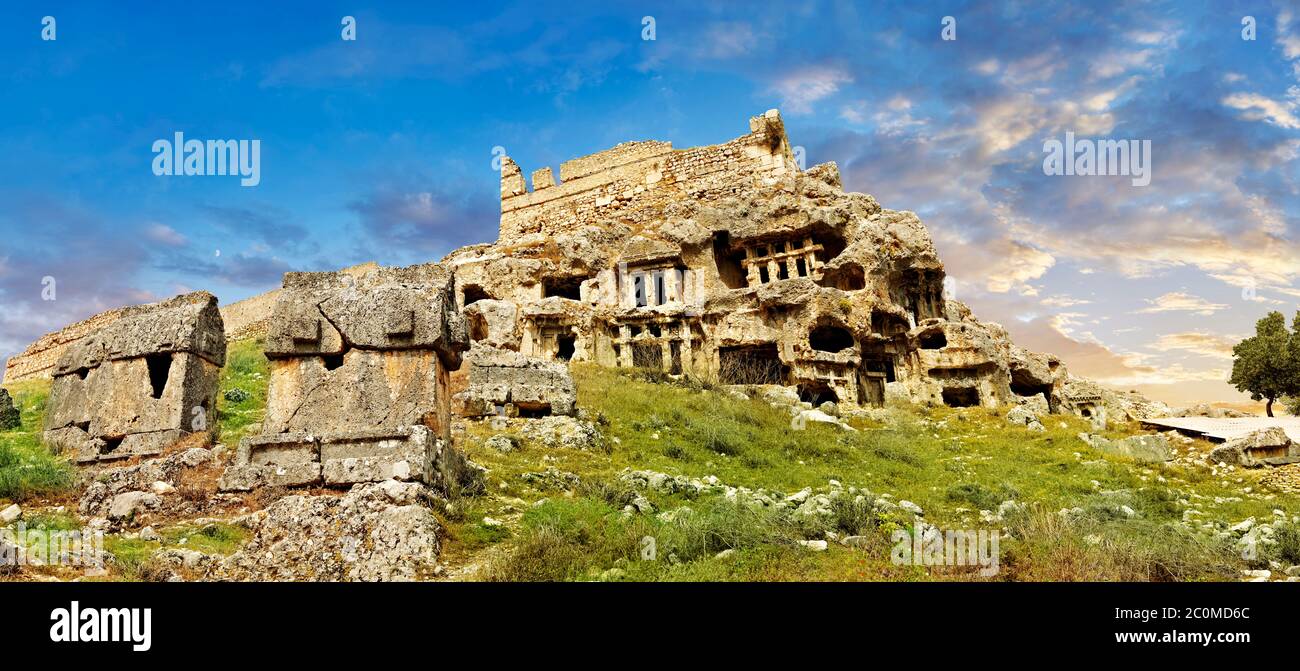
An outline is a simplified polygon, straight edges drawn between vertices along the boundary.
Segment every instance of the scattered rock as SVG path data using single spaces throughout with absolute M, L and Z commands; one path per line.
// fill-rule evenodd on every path
M 504 434 L 497 434 L 490 437 L 486 442 L 486 446 L 499 452 L 504 453 L 509 453 L 515 451 L 519 446 L 518 440 L 512 436 Z
M 21 415 L 7 390 L 0 388 L 0 431 L 13 429 L 21 427 Z
M 541 472 L 526 472 L 520 476 L 523 480 L 542 490 L 570 490 L 576 488 L 581 482 L 579 475 L 569 472 L 561 471 L 552 466 Z
M 804 430 L 809 422 L 815 422 L 835 425 L 843 429 L 851 431 L 857 430 L 835 417 L 820 410 L 798 410 L 794 415 L 791 422 L 791 428 L 794 430 Z
M 9 524 L 18 520 L 22 513 L 20 506 L 17 504 L 12 504 L 0 511 L 0 524 Z
M 108 507 L 108 516 L 109 520 L 128 522 L 135 520 L 139 515 L 148 511 L 159 509 L 160 501 L 157 495 L 150 492 L 134 491 L 121 493 L 113 497 Z
M 811 551 L 818 552 L 824 551 L 828 549 L 828 542 L 824 540 L 799 540 L 798 544 Z
M 354 485 L 345 495 L 286 496 L 249 520 L 255 533 L 244 546 L 212 567 L 205 577 L 217 580 L 258 581 L 407 581 L 434 577 L 440 548 L 439 541 L 440 526 L 430 507 L 435 498 L 432 491 L 421 483 L 392 481 Z
M 1212 462 L 1251 467 L 1263 465 L 1263 459 L 1288 456 L 1293 450 L 1291 441 L 1283 429 L 1279 427 L 1270 427 L 1258 430 L 1225 442 L 1211 450 L 1209 457 Z
M 1162 463 L 1174 459 L 1174 454 L 1166 437 L 1160 434 L 1138 435 L 1116 440 L 1111 440 L 1099 435 L 1094 434 L 1080 433 L 1079 438 L 1092 447 L 1108 454 L 1129 458 L 1141 463 Z
M 554 415 L 524 421 L 523 426 L 519 428 L 519 435 L 526 440 L 536 442 L 548 447 L 587 450 L 600 450 L 604 448 L 604 438 L 600 431 L 592 422 L 561 415 Z

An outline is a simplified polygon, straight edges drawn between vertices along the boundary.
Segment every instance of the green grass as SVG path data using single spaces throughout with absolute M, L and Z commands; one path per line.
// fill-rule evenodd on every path
M 76 481 L 76 470 L 63 458 L 51 453 L 40 441 L 45 407 L 51 384 L 49 380 L 32 380 L 4 385 L 21 411 L 21 427 L 0 433 L 0 498 L 20 502 L 35 496 L 60 493 L 69 490 Z
M 895 407 L 889 424 L 851 418 L 857 433 L 811 423 L 805 431 L 791 431 L 788 412 L 758 400 L 737 398 L 704 385 L 651 383 L 636 373 L 574 364 L 580 407 L 599 422 L 611 447 L 608 453 L 525 445 L 505 455 L 481 446 L 492 431 L 486 424 L 472 424 L 461 446 L 492 471 L 487 491 L 544 503 L 523 513 L 516 534 L 497 543 L 504 548 L 482 577 L 501 580 L 588 580 L 616 567 L 627 580 L 975 579 L 959 570 L 893 566 L 889 561 L 889 532 L 909 523 L 900 519 L 874 520 L 862 511 L 837 510 L 834 529 L 809 529 L 774 514 L 748 519 L 711 496 L 695 500 L 644 492 L 661 512 L 688 505 L 696 514 L 668 525 L 653 515 L 622 515 L 630 494 L 619 489 L 616 473 L 627 467 L 695 477 L 715 475 L 725 484 L 793 493 L 805 487 L 824 488 L 831 479 L 920 504 L 928 522 L 946 529 L 1006 528 L 1002 580 L 1220 580 L 1300 550 L 1280 525 L 1279 542 L 1254 561 L 1243 560 L 1224 542 L 1179 526 L 1183 511 L 1192 506 L 1226 526 L 1251 516 L 1270 521 L 1276 508 L 1290 516 L 1300 512 L 1295 495 L 1245 490 L 1259 473 L 1236 472 L 1229 478 L 1172 465 L 1148 466 L 1094 451 L 1076 437 L 1091 427 L 1086 419 L 1054 415 L 1044 418 L 1045 432 L 1033 432 L 1005 423 L 1005 410 Z M 518 476 L 550 466 L 580 475 L 586 484 L 569 494 L 535 490 Z M 842 535 L 862 532 L 872 539 L 867 551 L 832 546 L 828 552 L 811 553 L 793 541 L 823 538 L 826 530 Z M 1015 500 L 1032 512 L 999 524 L 982 522 L 979 510 L 996 510 L 1004 500 Z M 638 544 L 644 535 L 657 538 L 659 561 L 640 562 Z M 1084 508 L 1084 518 L 1067 521 L 1057 510 Z M 1118 438 L 1140 428 L 1114 425 L 1105 435 Z M 725 561 L 713 557 L 726 546 L 734 551 Z M 723 531 L 736 534 L 730 542 L 721 541 Z
M 227 555 L 237 550 L 248 538 L 249 532 L 241 527 L 223 523 L 210 523 L 201 527 L 185 524 L 160 530 L 160 535 L 163 540 L 163 544 L 169 547 L 180 547 L 208 554 Z
M 263 352 L 263 342 L 259 340 L 239 340 L 228 343 L 226 364 L 221 373 L 217 405 L 218 409 L 218 438 L 230 446 L 237 445 L 240 439 L 254 432 L 255 426 L 263 421 L 265 415 L 267 391 L 269 383 L 269 363 Z M 247 398 L 237 403 L 226 399 L 226 393 L 237 389 L 247 394 Z
M 113 555 L 114 559 L 109 579 L 119 579 L 129 581 L 142 581 L 147 579 L 153 555 L 161 546 L 155 541 L 144 541 L 137 538 L 125 538 L 115 535 L 109 535 L 104 538 L 104 549 Z

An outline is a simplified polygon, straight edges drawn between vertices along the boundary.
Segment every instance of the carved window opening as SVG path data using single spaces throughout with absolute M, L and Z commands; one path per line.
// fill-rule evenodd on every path
M 491 300 L 492 296 L 487 293 L 481 286 L 472 284 L 464 285 L 463 292 L 463 305 L 467 306 L 481 300 Z
M 747 272 L 743 263 L 744 251 L 730 251 L 729 236 L 725 232 L 714 235 L 713 243 L 713 255 L 719 278 L 728 289 L 738 289 L 745 288 L 748 284 L 746 277 Z
M 944 388 L 942 392 L 942 399 L 945 405 L 952 407 L 972 407 L 980 405 L 979 393 L 977 389 L 970 387 L 951 388 Z
M 837 352 L 854 346 L 854 340 L 849 330 L 833 325 L 822 325 L 813 329 L 809 335 L 809 342 L 812 349 L 825 352 Z
M 928 349 L 930 350 L 941 349 L 947 346 L 946 336 L 942 330 L 922 334 L 919 338 L 919 345 L 921 349 Z
M 584 278 L 580 277 L 555 277 L 543 279 L 543 297 L 560 297 L 575 300 L 581 300 L 581 284 Z
M 340 354 L 322 355 L 321 358 L 322 362 L 326 370 L 333 371 L 343 366 L 345 361 L 345 352 Z
M 822 245 L 814 241 L 813 237 L 809 236 L 799 239 L 745 246 L 744 257 L 741 262 L 745 269 L 746 283 L 751 287 L 771 282 L 799 277 L 811 277 L 816 280 L 821 278 L 820 269 L 824 262 Z
M 835 391 L 828 383 L 819 380 L 798 385 L 799 400 L 810 403 L 815 407 L 826 402 L 833 402 L 838 403 L 839 398 Z
M 172 360 L 172 353 L 164 354 L 150 354 L 145 357 L 151 386 L 151 397 L 159 400 L 164 394 L 169 377 Z
M 662 370 L 663 366 L 663 352 L 660 343 L 633 343 L 633 367 L 644 368 L 655 370 Z
M 882 376 L 885 382 L 892 382 L 896 381 L 896 376 L 893 358 L 886 356 L 877 358 L 864 358 L 862 367 L 866 372 Z
M 648 305 L 646 290 L 646 279 L 644 274 L 637 274 L 633 276 L 633 281 L 635 304 L 636 307 L 644 307 Z
M 789 374 L 788 368 L 780 359 L 778 349 L 775 343 L 761 345 L 725 347 L 719 349 L 719 380 L 725 384 L 784 384 Z
M 556 358 L 560 360 L 567 361 L 571 360 L 575 352 L 576 336 L 570 333 L 558 335 L 556 340 L 557 344 Z

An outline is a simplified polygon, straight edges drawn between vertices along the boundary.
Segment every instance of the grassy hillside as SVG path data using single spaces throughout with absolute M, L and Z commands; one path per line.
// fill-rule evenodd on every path
M 237 445 L 242 437 L 256 433 L 265 415 L 267 389 L 269 382 L 269 363 L 263 352 L 262 340 L 239 340 L 228 343 L 226 364 L 222 371 L 217 403 L 218 411 L 218 435 L 216 439 L 232 447 Z
M 1150 467 L 1094 451 L 1076 436 L 1091 427 L 1079 417 L 1045 416 L 1046 431 L 1037 433 L 1006 423 L 1003 411 L 899 406 L 846 419 L 856 432 L 818 423 L 793 431 L 788 410 L 723 389 L 648 373 L 574 364 L 581 415 L 596 431 L 576 434 L 582 447 L 543 442 L 535 427 L 574 424 L 566 418 L 513 422 L 502 430 L 483 422 L 469 422 L 455 444 L 488 470 L 486 494 L 455 499 L 444 511 L 448 535 L 442 554 L 452 579 L 514 580 L 1236 580 L 1244 570 L 1300 565 L 1300 532 L 1276 521 L 1300 514 L 1297 495 L 1271 492 L 1258 481 L 1265 471 L 1206 469 L 1179 462 Z M 49 383 L 35 381 L 6 386 L 22 408 L 22 429 L 0 433 L 0 502 L 61 499 L 75 481 L 76 469 L 40 445 L 39 430 Z M 925 523 L 955 530 L 1003 529 L 998 574 L 980 577 L 973 568 L 897 565 L 890 560 L 893 532 L 914 527 L 917 518 L 899 505 L 906 501 L 923 509 Z M 230 446 L 257 430 L 265 414 L 269 367 L 258 341 L 231 342 L 218 401 L 218 441 Z M 114 535 L 107 542 L 120 561 L 116 579 L 140 579 L 159 542 Z M 236 530 L 213 524 L 197 531 L 179 523 L 159 530 L 165 539 L 184 537 L 222 555 L 245 540 Z M 1244 560 L 1228 528 L 1252 517 L 1275 530 L 1256 556 Z M 794 506 L 753 506 L 754 497 L 781 499 L 827 496 L 821 515 L 799 514 Z M 650 470 L 687 485 L 655 489 L 626 473 Z M 1199 441 L 1177 446 L 1182 456 L 1208 451 L 1211 444 Z M 70 515 L 44 521 L 51 528 L 81 523 Z M 1140 430 L 1135 426 L 1115 426 L 1107 434 L 1117 438 Z M 645 560 L 646 538 L 654 539 L 654 560 Z M 807 541 L 829 541 L 824 551 L 810 550 Z M 517 449 L 498 451 L 507 438 Z M 855 536 L 851 547 L 837 541 Z
M 5 385 L 21 413 L 22 425 L 16 429 L 0 432 L 0 500 L 22 501 L 34 496 L 52 494 L 67 490 L 75 481 L 75 468 L 64 459 L 51 454 L 40 441 L 45 406 L 50 390 L 50 380 L 30 380 Z
M 1212 473 L 1171 465 L 1150 467 L 1091 451 L 1076 435 L 1090 429 L 1085 419 L 1057 416 L 1044 418 L 1049 430 L 1037 433 L 1009 425 L 998 412 L 983 409 L 895 408 L 876 414 L 879 420 L 852 419 L 856 432 L 810 423 L 806 431 L 791 430 L 789 411 L 722 391 L 645 381 L 638 373 L 574 365 L 581 409 L 601 427 L 607 451 L 543 447 L 522 439 L 521 449 L 503 454 L 485 444 L 494 431 L 485 423 L 472 424 L 462 446 L 472 458 L 490 469 L 489 497 L 477 501 L 452 527 L 455 538 L 447 550 L 478 566 L 476 577 L 492 579 L 676 579 L 842 580 L 982 579 L 968 569 L 898 566 L 889 561 L 890 533 L 913 525 L 913 516 L 900 512 L 881 514 L 846 502 L 827 520 L 811 521 L 777 511 L 755 511 L 714 494 L 691 498 L 643 491 L 658 514 L 624 514 L 623 507 L 636 496 L 617 475 L 624 469 L 646 469 L 696 478 L 714 476 L 727 485 L 792 494 L 809 487 L 825 492 L 831 481 L 922 507 L 926 522 L 947 529 L 1005 528 L 1012 536 L 1001 543 L 1001 580 L 1235 580 L 1243 568 L 1267 568 L 1270 558 L 1288 565 L 1300 563 L 1300 540 L 1286 534 L 1248 562 L 1226 541 L 1183 522 L 1185 510 L 1195 509 L 1222 530 L 1252 516 L 1263 522 L 1300 512 L 1294 495 L 1273 494 L 1251 485 L 1259 472 Z M 549 468 L 579 476 L 581 485 L 546 488 L 525 480 L 525 474 Z M 861 534 L 865 548 L 850 549 L 831 542 L 826 552 L 811 552 L 796 541 L 821 539 Z M 994 511 L 1007 500 L 1015 502 L 1002 522 L 981 522 L 980 510 Z M 639 546 L 645 536 L 655 537 L 658 561 L 640 561 Z M 1116 427 L 1109 435 L 1119 438 L 1138 427 Z M 1189 449 L 1208 450 L 1210 444 L 1198 441 Z

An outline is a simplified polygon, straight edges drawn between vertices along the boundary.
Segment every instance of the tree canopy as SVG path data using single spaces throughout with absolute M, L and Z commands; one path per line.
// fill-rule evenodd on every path
M 1253 400 L 1266 400 L 1266 415 L 1273 417 L 1272 406 L 1274 401 L 1280 398 L 1300 396 L 1300 311 L 1294 318 L 1291 331 L 1287 327 L 1283 313 L 1273 311 L 1257 322 L 1255 335 L 1245 339 L 1233 347 L 1234 359 L 1232 373 L 1229 382 L 1242 392 L 1250 393 Z

